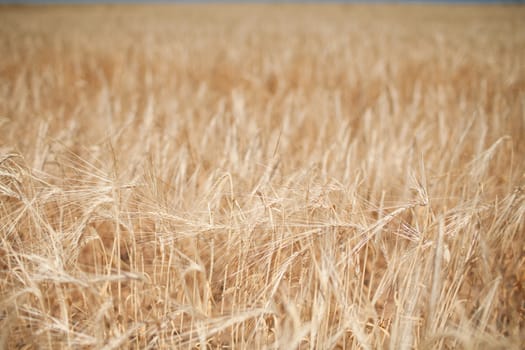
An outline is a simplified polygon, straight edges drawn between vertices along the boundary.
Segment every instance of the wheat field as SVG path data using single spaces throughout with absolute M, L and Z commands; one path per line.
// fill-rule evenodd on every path
M 0 349 L 519 349 L 525 338 L 525 6 L 323 5 L 207 5 L 1 6 L 0 15 Z

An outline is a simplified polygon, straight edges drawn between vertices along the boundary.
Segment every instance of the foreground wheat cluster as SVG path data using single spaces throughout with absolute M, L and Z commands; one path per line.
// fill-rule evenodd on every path
M 525 7 L 309 6 L 250 5 L 246 6 L 0 7 L 0 348 L 17 349 L 229 349 L 368 349 L 519 348 L 525 338 L 525 137 Z

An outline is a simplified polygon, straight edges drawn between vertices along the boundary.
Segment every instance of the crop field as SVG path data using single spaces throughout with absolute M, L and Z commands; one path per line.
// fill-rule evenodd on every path
M 176 5 L 0 6 L 0 349 L 519 349 L 525 341 L 525 6 L 359 5 Z

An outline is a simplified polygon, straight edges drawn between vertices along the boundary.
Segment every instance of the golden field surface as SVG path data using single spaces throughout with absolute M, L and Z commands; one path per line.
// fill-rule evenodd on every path
M 0 14 L 0 349 L 518 349 L 525 341 L 525 6 L 319 5 L 229 5 L 83 6 L 2 6 Z

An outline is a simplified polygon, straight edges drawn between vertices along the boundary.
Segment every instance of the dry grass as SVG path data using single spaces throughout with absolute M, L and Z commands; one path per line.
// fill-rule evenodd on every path
M 150 349 L 193 348 L 371 349 L 518 348 L 525 339 L 525 64 L 525 7 L 335 6 L 179 6 L 144 7 L 0 7 L 0 348 Z

